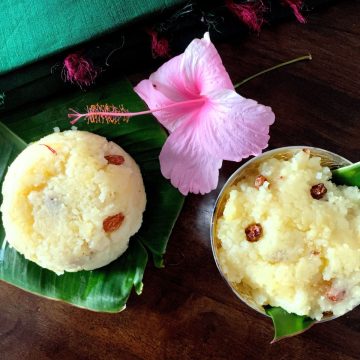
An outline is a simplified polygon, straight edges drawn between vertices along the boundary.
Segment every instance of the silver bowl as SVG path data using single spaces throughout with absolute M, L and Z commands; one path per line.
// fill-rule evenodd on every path
M 223 278 L 237 297 L 247 305 L 261 314 L 268 316 L 263 308 L 255 303 L 250 294 L 250 290 L 243 284 L 231 283 L 226 277 L 220 265 L 218 257 L 218 251 L 221 247 L 221 243 L 216 234 L 217 232 L 216 226 L 218 218 L 222 216 L 226 201 L 227 201 L 229 189 L 239 181 L 247 176 L 247 174 L 251 174 L 258 166 L 262 162 L 271 158 L 275 158 L 289 160 L 297 151 L 306 149 L 310 151 L 311 156 L 317 156 L 321 158 L 321 165 L 329 167 L 331 170 L 351 164 L 350 161 L 334 153 L 319 148 L 304 146 L 292 146 L 288 147 L 284 147 L 268 151 L 247 161 L 233 173 L 222 188 L 216 201 L 212 216 L 210 233 L 212 250 L 215 262 L 220 273 Z M 328 321 L 336 318 L 337 316 L 330 315 L 323 318 L 320 322 Z

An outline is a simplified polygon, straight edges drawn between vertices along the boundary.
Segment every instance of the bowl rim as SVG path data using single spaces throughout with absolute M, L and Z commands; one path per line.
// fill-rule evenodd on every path
M 330 155 L 349 165 L 353 163 L 351 161 L 340 155 L 324 149 L 316 147 L 304 145 L 297 145 L 293 146 L 288 146 L 271 149 L 251 158 L 252 159 L 247 160 L 231 174 L 222 187 L 218 195 L 214 205 L 211 217 L 210 230 L 210 236 L 212 252 L 215 263 L 220 274 L 223 279 L 238 299 L 242 301 L 246 305 L 254 310 L 258 313 L 267 317 L 271 317 L 266 312 L 247 302 L 244 297 L 241 296 L 224 274 L 219 261 L 216 248 L 214 231 L 217 209 L 221 201 L 224 194 L 227 190 L 229 186 L 236 178 L 241 171 L 253 163 L 259 161 L 259 159 L 266 157 L 267 158 L 280 153 L 285 152 L 301 150 L 309 149 L 312 152 L 322 152 Z M 316 320 L 316 323 L 321 323 L 336 319 L 343 315 L 337 316 L 328 316 L 320 320 Z

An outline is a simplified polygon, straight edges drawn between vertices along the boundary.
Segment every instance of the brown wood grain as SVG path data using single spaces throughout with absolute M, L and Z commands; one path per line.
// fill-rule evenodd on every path
M 212 209 L 220 187 L 239 164 L 225 163 L 222 170 L 218 189 L 205 196 L 189 196 L 171 237 L 166 258 L 166 268 L 160 270 L 149 266 L 145 274 L 143 295 L 139 296 L 133 294 L 125 311 L 118 314 L 100 314 L 75 308 L 65 304 L 40 298 L 0 282 L 0 359 L 8 360 L 17 359 L 157 359 L 282 359 L 360 359 L 360 307 L 336 320 L 315 326 L 302 335 L 270 345 L 273 333 L 271 322 L 238 301 L 221 278 L 214 263 L 210 245 L 209 228 Z M 355 161 L 360 158 L 360 50 L 359 1 L 340 1 L 326 9 L 310 14 L 306 26 L 291 21 L 266 28 L 260 34 L 216 45 L 234 82 L 282 61 L 311 52 L 314 60 L 291 66 L 263 76 L 248 83 L 239 89 L 240 93 L 272 107 L 277 118 L 271 129 L 270 148 L 291 145 L 309 145 L 325 148 Z M 129 74 L 134 83 L 149 74 Z

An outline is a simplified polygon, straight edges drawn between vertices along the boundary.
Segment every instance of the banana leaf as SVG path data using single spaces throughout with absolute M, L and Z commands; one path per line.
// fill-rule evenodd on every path
M 264 306 L 265 311 L 272 319 L 275 331 L 274 338 L 271 343 L 273 343 L 281 339 L 297 335 L 305 331 L 309 328 L 316 323 L 316 321 L 307 316 L 300 316 L 296 314 L 290 313 L 280 307 Z
M 128 250 L 119 258 L 105 267 L 91 271 L 82 271 L 58 276 L 51 271 L 42 268 L 25 258 L 7 244 L 3 227 L 0 221 L 0 279 L 15 286 L 44 297 L 65 301 L 76 306 L 103 312 L 117 312 L 124 309 L 133 287 L 139 295 L 143 289 L 142 279 L 148 260 L 148 253 L 152 256 L 156 267 L 161 267 L 169 236 L 183 204 L 184 197 L 161 176 L 158 158 L 162 146 L 168 135 L 151 115 L 131 119 L 128 124 L 110 125 L 78 123 L 78 129 L 90 131 L 106 137 L 122 146 L 139 164 L 143 176 L 147 197 L 147 206 L 140 231 L 131 238 Z M 146 108 L 141 99 L 134 93 L 130 84 L 124 80 L 119 80 L 110 85 L 93 90 L 87 93 L 79 91 L 77 95 L 65 95 L 21 109 L 2 118 L 0 124 L 0 187 L 7 168 L 19 152 L 29 143 L 37 140 L 43 136 L 52 132 L 54 127 L 58 127 L 62 130 L 71 129 L 67 115 L 69 108 L 83 110 L 86 105 L 98 103 L 122 104 L 132 111 L 139 111 Z
M 355 186 L 360 187 L 360 162 L 358 162 L 353 164 L 333 170 L 332 171 L 332 181 L 339 185 Z

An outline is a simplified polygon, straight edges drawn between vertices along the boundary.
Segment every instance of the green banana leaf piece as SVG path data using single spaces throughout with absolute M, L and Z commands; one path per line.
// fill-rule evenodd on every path
M 313 325 L 317 321 L 305 316 L 300 316 L 295 314 L 289 313 L 280 307 L 264 306 L 265 311 L 272 319 L 275 331 L 274 339 L 273 339 L 272 343 L 287 337 L 293 336 L 301 333 L 305 331 Z
M 360 187 L 360 162 L 358 162 L 353 164 L 333 170 L 332 171 L 332 181 L 336 183 L 337 184 L 342 185 L 355 186 Z
M 5 233 L 0 221 L 0 279 L 28 291 L 44 297 L 65 301 L 76 306 L 102 312 L 117 312 L 124 309 L 133 287 L 139 295 L 143 286 L 142 281 L 148 258 L 148 252 L 152 255 L 155 265 L 161 267 L 169 236 L 183 204 L 184 197 L 161 175 L 158 158 L 161 148 L 167 137 L 166 133 L 151 114 L 132 119 L 127 123 L 116 125 L 78 123 L 78 129 L 90 131 L 106 137 L 122 146 L 137 162 L 141 169 L 147 195 L 147 205 L 142 226 L 139 232 L 131 238 L 128 250 L 119 258 L 107 266 L 91 271 L 84 271 L 73 273 L 66 273 L 60 276 L 27 260 L 4 241 Z M 65 95 L 47 102 L 34 104 L 31 108 L 27 107 L 3 116 L 0 123 L 0 188 L 7 168 L 16 156 L 27 144 L 53 132 L 53 127 L 58 127 L 62 130 L 71 129 L 67 116 L 69 107 L 83 111 L 86 106 L 97 103 L 122 104 L 132 111 L 140 111 L 146 108 L 141 99 L 134 93 L 130 84 L 124 80 L 119 80 L 110 85 L 96 89 L 86 93 L 80 91 L 75 95 Z

